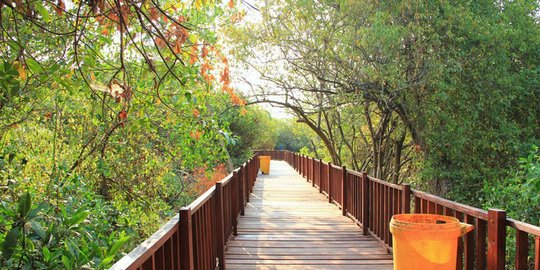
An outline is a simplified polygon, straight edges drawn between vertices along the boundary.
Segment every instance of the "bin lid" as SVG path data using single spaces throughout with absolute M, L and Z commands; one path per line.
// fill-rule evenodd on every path
M 460 221 L 456 218 L 447 216 L 431 214 L 398 214 L 393 216 L 391 222 L 391 226 L 402 229 L 421 230 L 451 230 L 460 229 L 461 227 Z

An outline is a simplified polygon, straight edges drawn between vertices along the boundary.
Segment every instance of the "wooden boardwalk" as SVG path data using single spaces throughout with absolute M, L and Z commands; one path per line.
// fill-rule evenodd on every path
M 232 237 L 228 243 L 226 253 L 227 269 L 376 269 L 393 269 L 392 257 L 380 243 L 370 236 L 362 236 L 360 228 L 350 219 L 342 216 L 338 207 L 328 203 L 328 199 L 296 172 L 285 161 L 272 161 L 270 175 L 259 175 L 245 210 L 245 216 L 239 217 L 238 230 L 238 236 Z

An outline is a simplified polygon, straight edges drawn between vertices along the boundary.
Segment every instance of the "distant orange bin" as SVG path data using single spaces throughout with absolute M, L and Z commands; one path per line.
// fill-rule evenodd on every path
M 270 166 L 271 156 L 260 156 L 259 159 L 260 165 L 260 169 L 262 173 L 268 175 L 270 170 Z
M 393 239 L 393 248 L 394 270 L 411 270 L 415 269 L 430 270 L 455 270 L 456 268 L 458 238 L 466 234 L 474 229 L 473 225 L 462 223 L 457 219 L 452 217 L 439 215 L 427 214 L 399 214 L 393 216 L 390 223 L 390 229 Z

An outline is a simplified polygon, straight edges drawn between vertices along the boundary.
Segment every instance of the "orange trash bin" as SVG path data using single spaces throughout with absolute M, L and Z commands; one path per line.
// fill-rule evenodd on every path
M 458 238 L 473 230 L 474 226 L 465 223 L 461 223 L 458 219 L 447 216 L 428 214 L 399 214 L 393 216 L 390 223 L 390 229 L 393 239 L 393 248 L 394 270 L 411 270 L 415 269 L 436 270 L 456 270 Z
M 268 175 L 270 170 L 270 166 L 271 156 L 260 156 L 259 159 L 260 165 L 260 169 L 262 173 Z

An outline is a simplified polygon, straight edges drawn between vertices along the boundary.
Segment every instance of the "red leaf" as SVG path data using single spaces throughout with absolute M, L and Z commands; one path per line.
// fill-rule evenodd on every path
M 127 113 L 124 109 L 118 113 L 118 118 L 121 119 L 119 120 L 123 122 L 127 117 Z
M 58 16 L 62 16 L 65 9 L 65 4 L 62 0 L 58 0 L 56 5 L 53 5 L 53 7 L 55 10 Z

